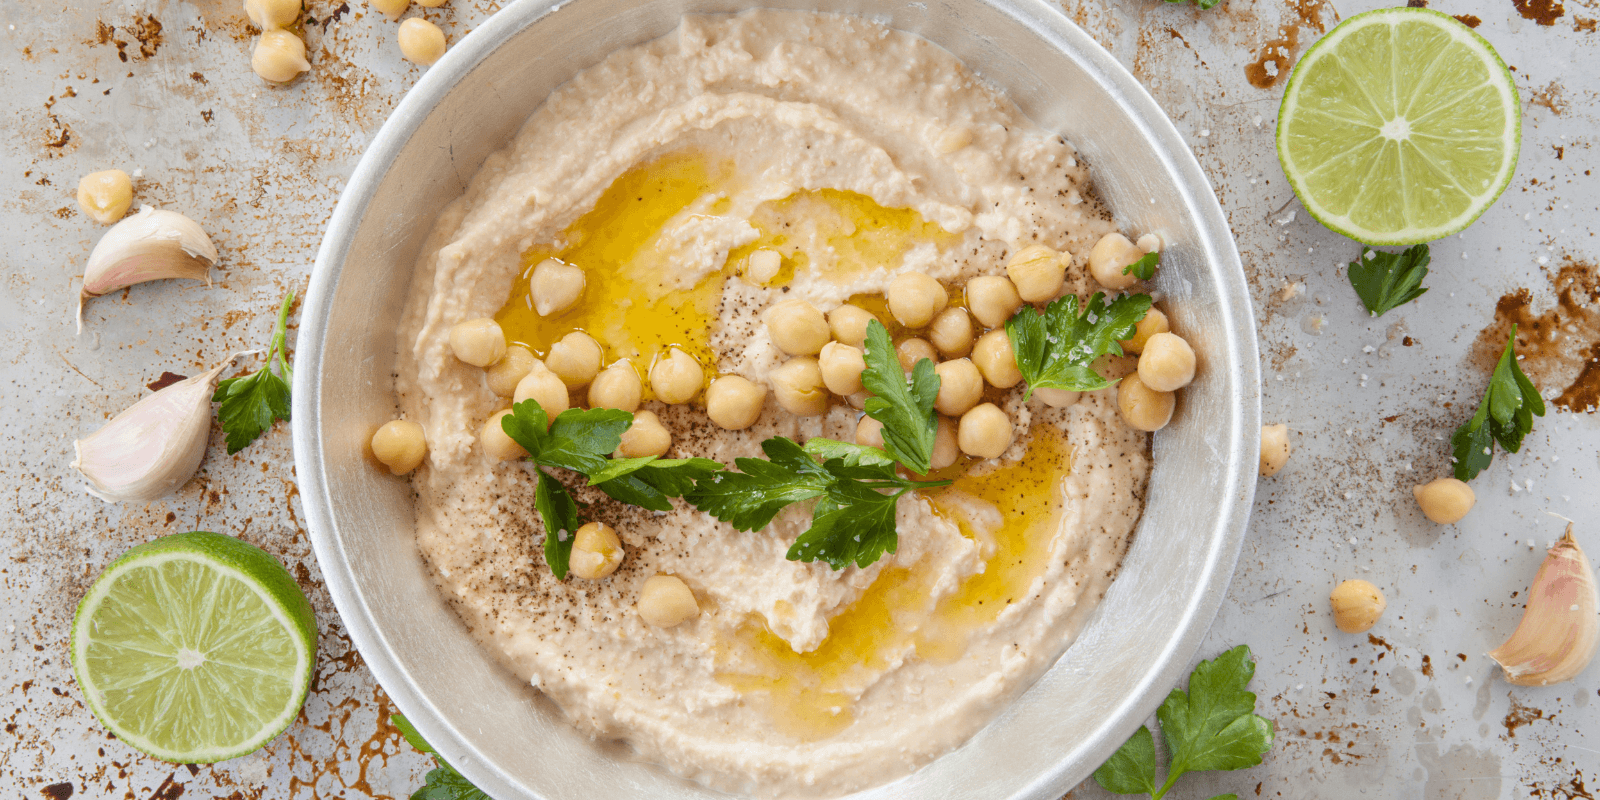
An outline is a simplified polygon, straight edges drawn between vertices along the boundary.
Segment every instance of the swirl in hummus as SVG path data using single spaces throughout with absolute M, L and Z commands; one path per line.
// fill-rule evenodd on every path
M 1069 143 L 1036 127 L 948 53 L 917 37 L 850 16 L 757 10 L 735 16 L 691 16 L 670 36 L 615 53 L 556 91 L 442 216 L 423 250 L 400 331 L 397 389 L 403 414 L 428 430 L 429 459 L 417 477 L 417 542 L 468 627 L 509 668 L 553 699 L 583 731 L 628 741 L 644 757 L 716 787 L 765 795 L 837 794 L 897 778 L 965 741 L 1054 662 L 1083 624 L 1114 576 L 1142 509 L 1148 471 L 1148 437 L 1119 419 L 1114 389 L 1090 393 L 1064 409 L 1022 399 L 1021 389 L 987 391 L 1019 433 L 999 459 L 969 459 L 951 488 L 900 498 L 898 551 L 865 569 L 788 561 L 785 552 L 810 519 L 803 507 L 790 507 L 766 529 L 744 534 L 682 503 L 663 515 L 619 504 L 590 489 L 578 490 L 590 517 L 615 526 L 628 553 L 619 571 L 602 581 L 556 580 L 544 564 L 530 468 L 489 458 L 476 440 L 485 420 L 509 403 L 486 386 L 484 372 L 451 356 L 449 330 L 462 320 L 497 316 L 508 338 L 542 355 L 559 336 L 582 328 L 601 342 L 607 362 L 628 358 L 642 370 L 672 345 L 696 357 L 710 374 L 739 374 L 759 384 L 785 359 L 769 339 L 761 314 L 779 300 L 799 297 L 826 311 L 854 297 L 880 296 L 894 276 L 915 269 L 955 288 L 980 275 L 1003 274 L 1007 255 L 1038 242 L 1070 255 L 1064 291 L 1084 296 L 1096 289 L 1084 266 L 1091 246 L 1114 226 L 1089 192 L 1088 172 Z M 798 417 L 777 408 L 769 392 L 761 418 L 745 431 L 715 428 L 699 402 L 668 406 L 645 398 L 673 435 L 673 456 L 702 456 L 730 464 L 770 436 L 852 438 L 859 412 L 839 398 L 823 416 Z M 576 308 L 541 318 L 527 302 L 529 266 L 553 255 L 584 268 L 589 281 Z M 656 573 L 678 576 L 692 589 L 703 613 L 673 628 L 650 627 L 633 610 L 642 582 Z M 756 248 L 782 252 L 780 272 L 755 278 L 745 272 Z

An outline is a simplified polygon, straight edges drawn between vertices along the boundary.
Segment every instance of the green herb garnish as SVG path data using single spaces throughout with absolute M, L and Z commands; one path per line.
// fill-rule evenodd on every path
M 1094 391 L 1115 385 L 1116 381 L 1106 380 L 1092 369 L 1093 362 L 1102 355 L 1123 355 L 1119 340 L 1128 339 L 1151 307 L 1152 299 L 1148 294 L 1121 295 L 1107 306 L 1103 293 L 1095 293 L 1080 316 L 1078 298 L 1069 294 L 1049 304 L 1042 314 L 1031 306 L 1023 306 L 1005 325 L 1019 370 L 1028 384 L 1024 401 L 1038 388 L 1054 388 L 1072 391 Z
M 1119 794 L 1149 794 L 1153 800 L 1162 799 L 1184 772 L 1235 770 L 1259 764 L 1275 739 L 1272 723 L 1253 713 L 1256 696 L 1245 688 L 1256 670 L 1248 647 L 1241 644 L 1212 660 L 1200 662 L 1191 674 L 1188 693 L 1174 688 L 1156 713 L 1170 756 L 1166 781 L 1157 784 L 1154 738 L 1147 727 L 1142 726 L 1093 776 L 1104 789 Z M 1237 798 L 1230 793 L 1212 799 Z
M 391 722 L 399 729 L 404 739 L 415 749 L 433 757 L 438 766 L 426 775 L 424 785 L 410 796 L 410 800 L 492 800 L 457 771 L 427 743 L 416 729 L 403 715 L 395 714 L 390 717 Z
M 278 420 L 289 421 L 291 412 L 291 383 L 294 375 L 286 354 L 286 323 L 295 295 L 291 289 L 282 302 L 274 333 L 261 368 L 251 374 L 232 377 L 221 381 L 211 399 L 219 403 L 218 418 L 226 437 L 227 452 L 234 455 L 258 438 Z M 280 375 L 272 370 L 275 356 Z
M 864 404 L 864 414 L 883 424 L 884 450 L 916 474 L 927 474 L 937 433 L 937 418 L 932 409 L 941 384 L 931 359 L 921 359 L 914 366 L 908 382 L 886 328 L 877 319 L 868 321 L 864 358 L 867 367 L 861 376 L 862 385 L 869 395 Z
M 1420 286 L 1420 282 L 1427 274 L 1431 256 L 1428 244 L 1418 244 L 1398 253 L 1389 253 L 1365 248 L 1359 260 L 1350 262 L 1347 268 L 1347 277 L 1371 316 L 1379 316 L 1426 293 L 1428 289 Z
M 1153 277 L 1160 260 L 1160 251 L 1148 253 L 1122 270 L 1122 274 L 1126 275 L 1131 274 L 1141 280 L 1148 281 Z
M 781 510 L 796 502 L 815 499 L 811 527 L 796 540 L 785 556 L 791 561 L 824 561 L 836 570 L 853 564 L 866 568 L 884 554 L 896 552 L 895 504 L 900 496 L 911 490 L 948 486 L 950 481 L 916 481 L 899 477 L 895 464 L 885 451 L 822 439 L 810 439 L 804 447 L 789 438 L 773 437 L 761 443 L 767 458 L 737 458 L 737 471 L 716 472 L 696 484 L 683 498 L 699 509 L 745 532 L 766 527 Z M 826 459 L 820 463 L 811 454 L 819 453 Z
M 1537 389 L 1520 368 L 1514 350 L 1517 326 L 1513 324 L 1507 344 L 1494 370 L 1485 395 L 1473 417 L 1455 431 L 1451 439 L 1455 478 L 1464 481 L 1470 480 L 1491 464 L 1495 442 L 1511 453 L 1519 452 L 1525 434 L 1531 431 L 1532 416 L 1545 416 L 1545 404 Z
M 534 503 L 545 527 L 544 553 L 548 565 L 558 579 L 566 578 L 573 538 L 581 522 L 576 501 L 564 484 L 545 470 L 549 468 L 567 469 L 587 476 L 593 485 L 622 502 L 664 512 L 672 507 L 668 498 L 682 496 L 695 482 L 722 468 L 719 463 L 706 459 L 659 459 L 655 457 L 613 460 L 608 456 L 618 448 L 622 435 L 633 423 L 633 414 L 617 409 L 570 409 L 559 414 L 552 423 L 537 401 L 527 400 L 513 406 L 512 413 L 501 419 L 502 429 L 529 453 L 528 459 L 536 465 L 539 474 Z

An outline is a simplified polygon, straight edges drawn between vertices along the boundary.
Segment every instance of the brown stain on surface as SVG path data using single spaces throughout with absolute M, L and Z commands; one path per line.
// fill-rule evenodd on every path
M 1558 82 L 1553 81 L 1545 86 L 1530 93 L 1528 102 L 1532 106 L 1538 106 L 1546 108 L 1556 115 L 1561 115 L 1567 110 L 1568 104 L 1564 96 L 1564 89 Z
M 1592 18 L 1574 17 L 1574 30 L 1580 33 L 1594 33 L 1597 28 L 1597 20 Z
M 1481 23 L 1481 19 L 1475 15 L 1469 14 L 1452 15 L 1457 20 L 1471 28 L 1476 29 Z
M 164 371 L 160 377 L 146 385 L 150 391 L 155 392 L 187 379 L 187 376 L 182 375 L 168 371 Z
M 1564 15 L 1564 7 L 1559 0 L 1512 0 L 1514 7 L 1523 18 L 1531 20 L 1542 26 L 1554 26 L 1555 20 Z
M 1288 76 L 1293 67 L 1301 45 L 1300 32 L 1302 28 L 1320 34 L 1327 29 L 1321 18 L 1325 0 L 1291 0 L 1286 7 L 1288 18 L 1278 28 L 1275 36 L 1262 44 L 1256 51 L 1254 60 L 1245 65 L 1245 74 L 1251 85 L 1261 89 L 1269 89 Z
M 1550 279 L 1557 299 L 1553 307 L 1535 315 L 1531 291 L 1523 287 L 1503 295 L 1497 303 L 1493 323 L 1480 332 L 1471 349 L 1470 363 L 1487 373 L 1491 371 L 1501 355 L 1513 324 L 1517 326 L 1516 353 L 1521 356 L 1520 367 L 1543 393 L 1556 386 L 1563 387 L 1552 403 L 1556 408 L 1570 412 L 1593 412 L 1600 404 L 1600 304 L 1600 272 L 1594 265 L 1567 260 Z
M 1524 726 L 1539 720 L 1553 720 L 1555 714 L 1548 714 L 1544 711 L 1520 704 L 1513 693 L 1508 693 L 1510 707 L 1503 721 L 1508 737 L 1515 738 L 1517 728 Z

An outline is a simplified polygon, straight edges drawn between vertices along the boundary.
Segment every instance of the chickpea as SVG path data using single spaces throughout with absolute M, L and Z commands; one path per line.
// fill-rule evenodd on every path
M 1146 342 L 1138 361 L 1138 373 L 1142 382 L 1154 390 L 1172 392 L 1191 384 L 1195 374 L 1195 355 L 1191 347 L 1183 338 L 1171 333 L 1157 333 Z
M 251 62 L 252 69 L 263 79 L 275 83 L 288 83 L 312 67 L 307 60 L 304 42 L 293 33 L 282 30 L 269 30 L 262 34 L 253 51 Z
M 904 371 L 908 373 L 912 372 L 918 362 L 925 360 L 937 362 L 937 352 L 933 345 L 923 338 L 910 338 L 901 341 L 896 347 L 897 357 Z
M 378 428 L 371 440 L 371 449 L 375 458 L 387 467 L 393 475 L 405 475 L 420 466 L 427 452 L 424 430 L 418 423 L 407 420 L 393 420 Z
M 398 20 L 407 9 L 411 0 L 368 0 L 370 6 L 379 12 L 387 16 L 391 21 Z
M 826 412 L 829 404 L 829 394 L 825 387 L 817 359 L 810 356 L 800 356 L 791 359 L 770 372 L 768 377 L 774 391 L 775 398 L 781 407 L 797 416 L 819 416 Z
M 586 282 L 585 274 L 580 267 L 562 262 L 554 258 L 546 258 L 535 267 L 530 279 L 530 294 L 533 299 L 535 311 L 542 317 L 556 315 L 569 309 L 577 303 L 584 291 Z
M 852 408 L 859 411 L 863 409 L 866 399 L 872 395 L 863 390 L 863 391 L 849 395 L 844 398 L 847 404 Z
M 1288 435 L 1288 427 L 1283 424 L 1264 425 L 1261 430 L 1260 457 L 1260 465 L 1259 472 L 1262 477 L 1272 477 L 1280 471 L 1290 456 L 1292 448 Z
M 1061 254 L 1046 245 L 1033 244 L 1015 253 L 1008 259 L 1006 270 L 1020 298 L 1026 302 L 1041 303 L 1051 301 L 1060 291 L 1064 280 L 1066 265 Z
M 776 278 L 782 267 L 782 256 L 778 251 L 767 249 L 760 249 L 753 252 L 747 257 L 745 275 L 746 281 L 756 285 L 766 285 Z
M 602 360 L 602 349 L 597 341 L 583 331 L 575 331 L 566 335 L 552 346 L 545 360 L 548 367 L 559 376 L 568 387 L 577 388 L 589 384 L 599 373 Z
M 856 444 L 869 447 L 884 448 L 884 443 L 882 436 L 883 424 L 876 419 L 863 415 L 858 422 L 854 439 Z
M 435 8 L 443 6 L 449 0 L 415 0 L 419 6 L 430 8 Z
M 1122 378 L 1118 388 L 1117 399 L 1119 409 L 1124 420 L 1135 429 L 1150 432 L 1158 431 L 1169 423 L 1175 407 L 1175 394 L 1171 392 L 1162 392 L 1151 389 L 1140 380 L 1137 372 Z
M 968 307 L 973 315 L 985 328 L 997 328 L 1003 325 L 1023 304 L 1015 286 L 1009 278 L 998 276 L 982 276 L 971 280 L 966 284 L 965 291 Z
M 614 573 L 624 558 L 624 548 L 615 530 L 609 525 L 599 522 L 589 522 L 580 527 L 575 534 L 572 549 L 569 556 L 569 571 L 576 577 L 587 580 L 598 580 L 609 576 Z
M 962 415 L 958 428 L 958 446 L 963 453 L 980 458 L 997 458 L 1010 447 L 1014 439 L 1014 431 L 1011 420 L 1006 413 L 992 403 L 984 403 L 973 408 Z
M 1336 625 L 1341 632 L 1358 633 L 1368 631 L 1382 615 L 1386 607 L 1386 601 L 1382 592 L 1368 581 L 1356 579 L 1343 581 L 1329 594 Z
M 589 405 L 593 408 L 613 408 L 631 412 L 636 411 L 642 400 L 643 386 L 638 373 L 631 361 L 624 359 L 614 363 L 598 374 L 590 383 L 588 394 Z
M 1123 270 L 1147 254 L 1121 233 L 1113 232 L 1105 235 L 1092 248 L 1089 257 L 1090 272 L 1097 282 L 1109 289 L 1118 290 L 1132 287 L 1139 279 L 1131 273 L 1123 274 Z
M 77 200 L 85 214 L 100 224 L 113 224 L 122 218 L 132 205 L 132 190 L 131 181 L 127 173 L 119 169 L 90 173 L 82 178 L 78 186 Z
M 649 372 L 651 387 L 657 398 L 666 404 L 681 404 L 690 401 L 699 391 L 704 383 L 704 372 L 698 361 L 692 356 L 678 348 L 673 348 L 666 357 L 658 357 Z
M 516 386 L 532 369 L 537 359 L 527 348 L 520 346 L 509 346 L 501 359 L 486 369 L 485 373 L 487 386 L 497 395 L 503 397 L 510 397 L 515 394 Z
M 1156 334 L 1170 332 L 1170 326 L 1167 316 L 1159 309 L 1152 307 L 1141 321 L 1137 323 L 1132 338 L 1118 342 L 1126 353 L 1137 355 L 1142 353 L 1149 339 Z
M 842 305 L 827 313 L 833 339 L 856 348 L 864 348 L 865 339 L 868 323 L 876 317 L 858 306 L 850 305 Z
M 830 342 L 821 349 L 818 359 L 824 383 L 830 392 L 843 396 L 851 395 L 863 391 L 861 375 L 866 368 L 862 349 L 836 342 Z
M 530 366 L 528 374 L 518 383 L 513 395 L 514 403 L 520 403 L 530 399 L 536 401 L 551 420 L 570 407 L 568 389 L 562 381 L 540 361 L 535 360 Z
M 974 333 L 971 317 L 966 310 L 958 308 L 947 308 L 936 316 L 930 325 L 927 334 L 928 339 L 945 358 L 960 358 L 970 354 L 973 345 Z
M 939 312 L 947 306 L 948 298 L 944 287 L 932 277 L 920 272 L 907 272 L 896 277 L 887 288 L 886 294 L 890 311 L 896 320 L 909 328 L 921 328 L 929 324 Z
M 938 420 L 935 444 L 930 459 L 930 470 L 937 470 L 944 469 L 953 465 L 961 455 L 958 440 L 956 425 L 948 417 L 940 416 Z
M 772 307 L 767 314 L 767 325 L 770 338 L 778 349 L 788 355 L 816 355 L 830 339 L 830 327 L 823 313 L 808 302 L 796 298 L 783 301 Z
M 447 47 L 446 34 L 435 24 L 421 17 L 408 18 L 398 27 L 398 41 L 403 57 L 419 65 L 430 66 L 437 62 L 445 54 Z
M 507 346 L 501 327 L 492 318 L 479 318 L 455 324 L 449 334 L 449 343 L 455 356 L 464 363 L 479 367 L 489 367 L 499 361 L 506 354 Z
M 494 461 L 503 461 L 521 459 L 529 456 L 528 451 L 503 430 L 502 419 L 512 413 L 509 409 L 499 411 L 489 417 L 484 425 L 480 434 L 480 443 L 486 455 Z
M 981 372 L 970 359 L 963 358 L 939 363 L 934 369 L 940 380 L 940 385 L 934 405 L 935 409 L 941 414 L 953 417 L 959 417 L 975 406 L 983 395 L 983 378 Z
M 1042 387 L 1034 390 L 1034 395 L 1047 405 L 1056 408 L 1068 407 L 1077 403 L 1081 397 L 1080 392 L 1047 387 Z
M 302 9 L 302 0 L 244 0 L 244 9 L 248 17 L 254 25 L 265 30 L 287 27 L 297 21 Z
M 994 329 L 979 338 L 975 344 L 971 359 L 989 384 L 1002 389 L 1013 387 L 1022 381 L 1022 376 L 1017 366 L 1010 341 L 1004 329 Z
M 695 618 L 701 613 L 693 593 L 682 580 L 674 576 L 658 574 L 646 580 L 640 592 L 637 608 L 640 617 L 649 625 L 660 628 L 671 628 Z
M 621 441 L 615 455 L 622 458 L 636 458 L 650 456 L 663 456 L 670 450 L 672 439 L 671 434 L 660 421 L 656 414 L 648 410 L 639 410 L 634 413 L 633 423 L 621 436 Z
M 1413 491 L 1416 502 L 1427 518 L 1438 524 L 1452 524 L 1464 518 L 1475 505 L 1475 493 L 1466 483 L 1454 478 L 1440 478 L 1429 483 L 1416 486 Z
M 735 375 L 725 375 L 714 380 L 707 390 L 706 399 L 707 414 L 713 423 L 726 430 L 742 430 L 748 428 L 758 420 L 763 410 L 767 389 L 741 376 Z

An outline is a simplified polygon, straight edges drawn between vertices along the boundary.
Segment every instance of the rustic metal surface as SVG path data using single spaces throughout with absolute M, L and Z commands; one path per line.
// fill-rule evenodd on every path
M 84 494 L 70 463 L 72 442 L 142 395 L 165 370 L 190 375 L 235 350 L 262 345 L 283 289 L 301 285 L 341 183 L 386 113 L 421 72 L 398 58 L 393 25 L 358 2 L 310 1 L 305 26 L 315 69 L 288 88 L 267 88 L 247 70 L 251 37 L 234 0 L 10 0 L 0 5 L 0 73 L 7 91 L 0 183 L 12 199 L 0 213 L 8 238 L 0 312 L 0 373 L 8 389 L 0 420 L 0 486 L 13 495 L 0 514 L 4 681 L 0 686 L 0 790 L 8 797 L 372 798 L 408 796 L 429 766 L 384 723 L 390 706 L 347 642 L 322 589 L 300 518 L 285 428 L 232 458 L 215 442 L 198 479 L 161 503 L 108 506 Z M 1579 541 L 1600 554 L 1600 427 L 1593 413 L 1595 372 L 1580 373 L 1600 333 L 1594 228 L 1600 197 L 1595 181 L 1600 7 L 1594 0 L 1473 0 L 1440 7 L 1472 19 L 1513 67 L 1524 102 L 1523 158 L 1507 195 L 1462 237 L 1436 243 L 1428 296 L 1379 320 L 1366 319 L 1341 272 L 1359 248 L 1308 219 L 1283 180 L 1271 148 L 1277 101 L 1293 57 L 1338 19 L 1378 5 L 1334 6 L 1324 0 L 1230 0 L 1209 11 L 1138 0 L 1066 0 L 1065 10 L 1141 79 L 1189 138 L 1228 212 L 1251 280 L 1263 339 L 1264 415 L 1294 427 L 1296 452 L 1285 472 L 1263 483 L 1241 566 L 1203 654 L 1248 642 L 1260 660 L 1255 687 L 1280 736 L 1264 765 L 1244 772 L 1186 778 L 1172 796 L 1555 798 L 1589 797 L 1600 760 L 1600 665 L 1561 688 L 1509 688 L 1484 654 L 1514 628 L 1528 581 L 1561 524 L 1545 510 L 1580 520 Z M 106 735 L 84 708 L 65 661 L 70 614 L 89 581 L 120 551 L 159 534 L 199 528 L 230 532 L 278 554 L 299 578 L 320 614 L 322 660 L 303 718 L 260 753 L 211 767 L 184 768 L 149 760 Z M 214 285 L 151 284 L 91 302 L 78 337 L 70 324 L 82 264 L 102 229 L 78 212 L 72 193 L 81 174 L 115 166 L 135 173 L 137 199 L 195 215 L 224 254 Z M 1449 469 L 1445 438 L 1473 407 L 1486 379 L 1489 342 L 1507 320 L 1541 324 L 1523 365 L 1557 404 L 1516 456 L 1501 454 L 1475 483 L 1480 505 L 1463 524 L 1438 528 L 1417 514 L 1408 487 Z M 1389 612 L 1369 636 L 1338 634 L 1326 614 L 1326 591 L 1344 577 L 1366 577 L 1388 592 Z M 453 0 L 446 9 L 417 9 L 457 38 L 498 9 L 491 0 Z M 1105 797 L 1090 785 L 1073 796 Z

